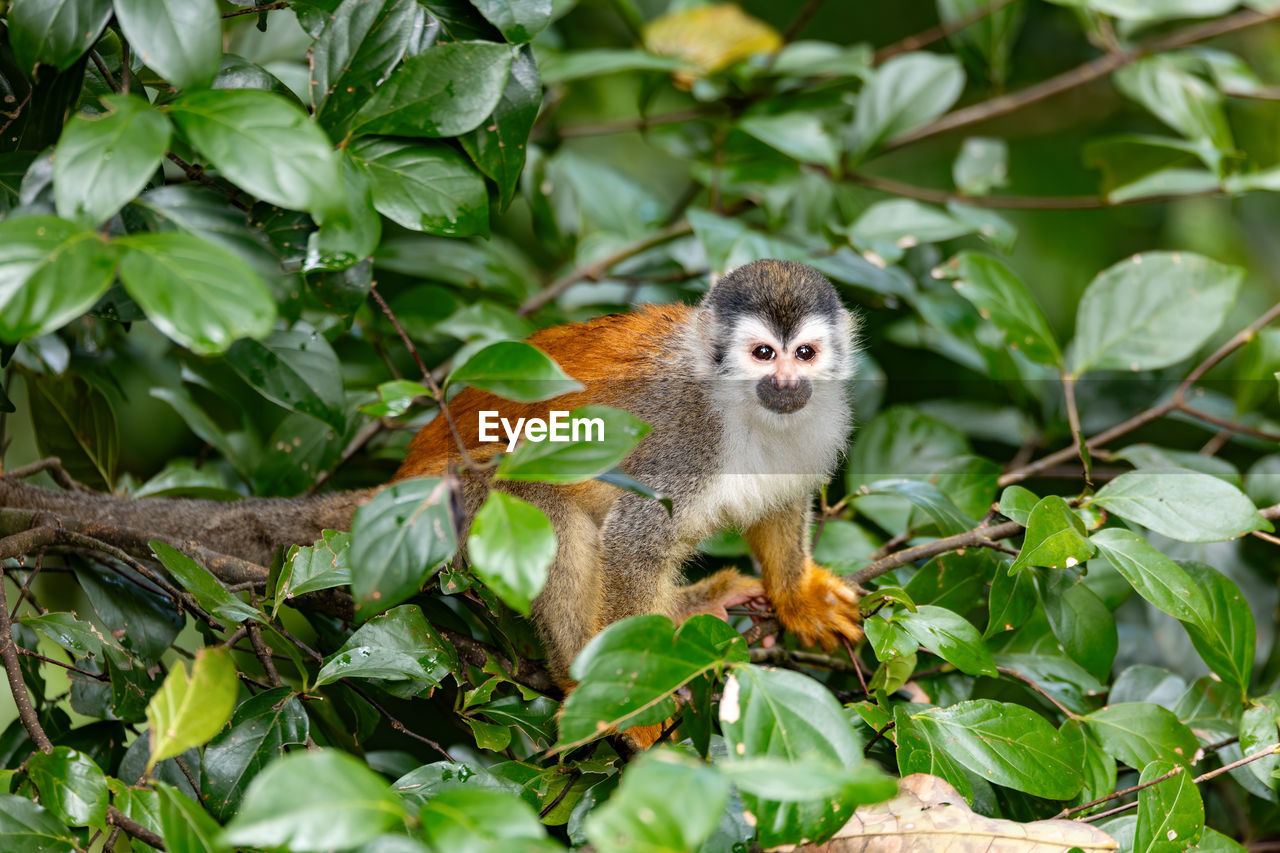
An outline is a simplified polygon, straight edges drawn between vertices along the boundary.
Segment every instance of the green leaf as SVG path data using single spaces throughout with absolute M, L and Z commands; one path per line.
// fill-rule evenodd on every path
M 943 744 L 944 731 L 916 719 L 907 705 L 899 704 L 894 707 L 892 732 L 896 740 L 895 755 L 900 775 L 904 777 L 914 773 L 925 773 L 942 778 L 954 787 L 970 804 L 975 800 L 974 780 L 946 750 Z
M 222 52 L 222 23 L 218 7 L 214 0 L 115 0 L 115 12 L 123 33 L 140 61 L 166 79 L 173 87 L 181 89 L 199 88 L 209 85 L 218 71 Z
M 1221 325 L 1236 302 L 1244 271 L 1191 253 L 1149 252 L 1134 256 L 1101 272 L 1087 287 L 1078 307 L 1071 368 L 1076 376 L 1091 370 L 1152 370 L 1172 365 L 1192 355 Z
M 1235 155 L 1235 147 L 1224 108 L 1222 93 L 1208 81 L 1184 69 L 1173 56 L 1157 55 L 1144 58 L 1117 71 L 1112 78 L 1121 92 L 1140 103 L 1160 120 L 1194 142 L 1199 156 L 1210 169 L 1221 174 L 1224 157 Z
M 608 802 L 588 814 L 584 827 L 587 837 L 597 849 L 630 853 L 655 853 L 668 850 L 697 850 L 715 829 L 729 796 L 729 781 L 714 767 L 692 760 L 672 750 L 666 749 L 647 753 L 626 769 L 617 790 Z
M 969 517 L 955 506 L 937 486 L 928 483 L 905 479 L 897 480 L 879 480 L 863 486 L 858 491 L 858 495 L 890 495 L 904 498 L 929 515 L 943 535 L 956 535 L 976 526 L 976 520 Z
M 304 272 L 331 271 L 344 270 L 369 259 L 378 247 L 381 236 L 382 221 L 373 208 L 372 178 L 359 167 L 347 150 L 340 153 L 341 205 L 334 207 L 319 229 L 308 235 L 306 252 L 303 268 Z
M 226 827 L 219 841 L 230 846 L 286 848 L 303 853 L 358 847 L 405 820 L 404 805 L 385 780 L 356 758 L 334 749 L 291 754 L 272 763 L 250 783 L 240 812 Z
M 989 320 L 1002 331 L 1009 346 L 1022 352 L 1037 363 L 1062 366 L 1062 355 L 1046 318 L 1022 281 L 1002 261 L 990 256 L 967 251 L 959 254 L 944 269 L 955 278 L 953 285 L 957 292 L 971 302 L 983 318 Z
M 142 98 L 125 95 L 113 95 L 102 98 L 109 111 L 98 116 L 79 114 L 69 120 L 54 151 L 54 185 L 57 210 L 60 216 L 87 226 L 94 226 L 108 219 L 141 191 L 155 174 L 168 148 L 171 130 L 168 119 Z
M 856 158 L 861 158 L 884 142 L 927 123 L 945 112 L 960 96 L 966 78 L 958 57 L 925 52 L 912 52 L 892 58 L 877 68 L 872 77 L 860 93 L 851 130 L 850 151 Z
M 46 810 L 25 797 L 1 793 L 0 798 L 0 846 L 12 853 L 74 853 L 81 849 L 73 833 Z
M 276 586 L 275 603 L 272 613 L 273 618 L 283 602 L 306 593 L 348 584 L 352 581 L 349 559 L 351 534 L 326 529 L 314 546 L 294 546 L 290 550 Z
M 201 765 L 203 780 L 204 804 L 219 821 L 227 821 L 240 809 L 248 783 L 271 763 L 285 754 L 285 747 L 304 744 L 308 738 L 309 720 L 301 702 L 289 688 L 283 687 L 266 691 L 242 703 L 236 710 L 229 727 L 214 737 L 205 748 Z
M 297 105 L 274 93 L 242 89 L 186 92 L 170 105 L 171 115 L 184 138 L 200 151 L 222 175 L 255 197 L 292 210 L 304 210 L 322 217 L 328 212 L 342 209 L 341 187 L 338 160 L 325 134 Z
M 374 417 L 398 417 L 408 411 L 418 398 L 432 398 L 432 391 L 420 383 L 407 380 L 393 380 L 381 383 L 377 387 L 379 402 L 360 406 L 359 411 Z
M 1238 470 L 1233 464 L 1220 458 L 1190 451 L 1179 451 L 1144 443 L 1140 443 L 1127 446 L 1111 454 L 1116 458 L 1125 460 L 1137 468 L 1153 468 L 1160 469 L 1185 468 L 1218 477 L 1238 488 L 1242 487 L 1242 479 Z
M 1254 530 L 1273 531 L 1272 524 L 1259 514 L 1253 504 L 1240 490 L 1216 477 L 1184 469 L 1143 469 L 1122 474 L 1104 486 L 1089 502 L 1132 522 L 1174 539 L 1187 542 L 1216 542 L 1240 537 Z
M 1254 619 L 1249 605 L 1234 582 L 1212 567 L 1196 562 L 1181 562 L 1180 567 L 1203 592 L 1204 610 L 1197 612 L 1197 619 L 1184 623 L 1195 649 L 1214 673 L 1226 683 L 1235 687 L 1242 697 L 1247 693 L 1253 667 L 1256 638 Z
M 690 618 L 677 629 L 666 615 L 651 614 L 622 619 L 595 636 L 574 660 L 569 674 L 580 684 L 568 695 L 560 721 L 560 741 L 556 749 L 562 752 L 600 736 L 615 728 L 622 730 L 632 726 L 657 723 L 669 716 L 676 709 L 671 693 L 703 673 L 720 669 L 726 662 L 746 660 L 746 646 L 740 635 L 719 618 L 703 614 Z
M 1157 760 L 1143 767 L 1138 784 L 1147 784 L 1173 771 L 1177 775 L 1142 790 L 1138 794 L 1138 810 L 1132 850 L 1147 853 L 1180 853 L 1199 840 L 1204 829 L 1205 811 L 1201 796 L 1188 769 L 1182 764 Z
M 496 27 L 509 42 L 516 44 L 522 44 L 530 41 L 549 24 L 552 13 L 552 0 L 475 0 L 472 4 L 486 19 Z
M 999 512 L 1024 527 L 1028 524 L 1031 512 L 1039 502 L 1039 497 L 1029 490 L 1021 486 L 1014 485 L 1005 488 L 1001 495 L 998 507 Z
M 33 629 L 77 657 L 101 657 L 104 644 L 110 648 L 121 649 L 114 640 L 107 637 L 92 623 L 78 619 L 73 613 L 61 612 L 51 612 L 43 615 L 21 617 L 20 623 Z
M 29 401 L 32 420 L 36 433 L 36 443 L 42 455 L 59 457 L 69 474 L 84 483 L 109 489 L 113 488 L 119 447 L 118 429 L 114 409 L 103 392 L 80 377 L 67 377 L 59 379 L 46 378 L 31 381 L 29 385 Z
M 1084 717 L 1088 728 L 1109 754 L 1130 767 L 1140 769 L 1157 760 L 1188 766 L 1194 758 L 1199 745 L 1196 737 L 1171 711 L 1159 705 L 1142 702 L 1112 704 Z
M 498 479 L 536 481 L 566 484 L 581 482 L 606 473 L 619 464 L 651 430 L 649 426 L 625 410 L 605 406 L 589 405 L 570 411 L 567 421 L 562 418 L 557 419 L 561 431 L 570 440 L 525 441 L 511 454 L 503 456 L 496 473 Z M 579 424 L 582 428 L 582 438 L 574 438 Z M 501 435 L 495 426 L 491 432 Z
M 1136 533 L 1123 528 L 1111 528 L 1097 532 L 1091 540 L 1105 557 L 1142 597 L 1161 610 L 1184 622 L 1200 625 L 1209 607 L 1207 599 L 1202 590 L 1177 563 L 1155 549 Z
M 962 702 L 947 708 L 935 708 L 911 714 L 913 719 L 936 732 L 936 738 L 948 755 L 972 772 L 991 782 L 1048 799 L 1065 800 L 1075 796 L 1083 787 L 1082 755 L 1074 753 L 1066 739 L 1039 714 L 1026 707 L 987 699 Z
M 160 761 L 180 754 L 189 748 L 202 745 L 215 735 L 232 715 L 239 686 L 235 664 L 228 652 L 218 647 L 205 647 L 198 651 L 189 677 L 184 663 L 180 661 L 174 666 L 158 692 L 147 706 L 146 713 L 151 735 L 151 748 L 147 768 L 148 772 Z
M 377 85 L 403 57 L 411 42 L 420 37 L 427 25 L 422 8 L 412 0 L 344 0 L 327 16 L 325 26 L 313 42 L 310 51 L 311 80 L 309 89 L 316 119 L 323 126 L 341 135 L 350 119 L 377 90 Z
M 739 120 L 736 128 L 797 161 L 822 165 L 832 170 L 838 169 L 839 153 L 837 142 L 816 115 L 803 112 L 793 112 L 775 115 L 750 115 Z
M 1008 181 L 1008 147 L 1005 141 L 997 138 L 967 137 L 962 144 L 960 152 L 952 166 L 952 176 L 957 189 L 966 195 L 979 196 L 987 194 L 993 189 L 1005 186 Z
M 263 281 L 236 254 L 188 233 L 136 233 L 114 241 L 121 248 L 120 275 L 127 291 L 162 333 L 199 355 L 223 353 L 238 337 L 263 337 L 271 330 L 276 314 L 275 302 Z
M 186 851 L 190 853 L 231 853 L 217 840 L 220 828 L 202 805 L 185 792 L 168 784 L 160 783 L 155 786 L 158 797 L 161 834 L 170 849 Z
M 218 618 L 234 624 L 248 620 L 265 621 L 263 615 L 255 608 L 242 601 L 227 589 L 219 579 L 190 557 L 162 541 L 152 540 L 147 543 L 155 555 L 181 586 L 191 592 L 201 607 Z
M 997 673 L 995 663 L 981 636 L 971 623 L 952 611 L 932 605 L 920 605 L 914 612 L 906 611 L 895 616 L 893 620 L 920 644 L 969 675 L 984 675 L 995 677 Z
M 1022 572 L 1011 574 L 1001 567 L 996 570 L 990 589 L 988 623 L 983 635 L 985 639 L 1005 631 L 1009 631 L 1021 626 L 1030 616 L 1036 607 L 1037 599 L 1034 574 L 1030 572 Z
M 1115 619 L 1098 596 L 1078 578 L 1066 572 L 1051 572 L 1038 585 L 1047 618 L 1054 636 L 1068 655 L 1097 678 L 1105 678 L 1110 671 L 1118 650 L 1118 637 Z
M 458 663 L 453 648 L 428 623 L 417 605 L 401 605 L 368 621 L 349 637 L 340 649 L 328 657 L 316 680 L 316 685 L 320 686 L 348 677 L 375 678 L 390 681 L 414 680 L 415 693 L 427 690 L 439 684 Z
M 9 33 L 8 42 L 12 47 L 22 73 L 31 75 L 37 63 L 54 67 L 60 71 L 70 68 L 98 39 L 112 14 L 111 0 L 18 0 L 10 6 L 7 19 Z
M 541 591 L 547 579 L 547 573 L 557 554 L 557 540 L 555 531 L 547 517 L 535 506 L 519 498 L 493 490 L 475 516 L 467 542 L 471 566 L 476 575 L 507 604 L 524 615 L 528 615 L 531 602 Z
M 95 232 L 51 216 L 34 215 L 8 218 L 0 222 L 0 340 L 16 342 L 55 330 L 86 312 L 110 286 L 116 261 L 115 254 Z
M 58 746 L 50 753 L 36 751 L 24 765 L 32 783 L 40 793 L 41 803 L 59 820 L 71 826 L 101 826 L 105 820 L 109 798 L 106 777 L 94 761 L 82 753 L 64 746 Z
M 1039 500 L 1028 516 L 1026 533 L 1022 547 L 1009 571 L 1014 572 L 1029 566 L 1038 566 L 1055 569 L 1072 567 L 1092 557 L 1097 549 L 1088 537 L 1084 524 L 1062 497 L 1051 495 Z
M 185 623 L 185 617 L 176 611 L 169 599 L 154 594 L 112 573 L 79 572 L 78 579 L 107 635 L 115 638 L 122 647 L 148 664 L 156 663 L 174 640 Z
M 238 340 L 226 352 L 226 361 L 246 382 L 269 400 L 292 411 L 313 417 L 330 425 L 340 434 L 346 430 L 346 419 L 341 371 L 338 359 L 325 337 L 305 323 L 299 323 L 293 330 L 274 330 L 263 340 Z
M 448 487 L 439 478 L 417 478 L 394 483 L 357 510 L 352 521 L 352 540 L 349 561 L 352 568 L 352 591 L 359 611 L 376 613 L 398 604 L 416 593 L 441 564 L 457 551 L 457 540 Z
M 775 799 L 743 789 L 744 807 L 757 818 L 758 842 L 764 848 L 804 838 L 821 840 L 842 826 L 857 805 L 882 800 L 894 794 L 894 783 L 877 772 L 864 770 L 861 746 L 837 702 L 822 684 L 798 673 L 749 665 L 736 667 L 726 682 L 718 714 L 728 747 L 727 762 L 765 758 L 783 759 L 794 765 L 814 764 L 827 769 L 852 769 L 856 774 L 835 798 L 796 802 L 794 797 Z
M 497 184 L 501 207 L 505 208 L 513 198 L 526 162 L 527 141 L 542 102 L 542 84 L 537 63 L 529 46 L 516 51 L 502 97 L 490 117 L 469 133 L 459 137 L 458 141 L 480 170 Z
M 446 381 L 446 386 L 455 383 L 466 383 L 504 398 L 520 402 L 535 402 L 551 399 L 583 388 L 582 384 L 571 378 L 548 356 L 530 344 L 512 341 L 499 341 L 483 348 L 453 370 Z
M 352 120 L 353 130 L 363 134 L 375 133 L 402 136 L 453 137 L 476 128 L 497 106 L 503 94 L 512 61 L 512 49 L 506 45 L 477 41 L 460 41 L 435 45 L 422 53 L 406 59 L 364 105 Z
M 578 79 L 593 78 L 615 73 L 635 71 L 673 72 L 689 68 L 685 61 L 674 57 L 660 56 L 636 49 L 588 49 L 550 53 L 539 63 L 543 82 L 547 86 L 552 86 Z
M 422 835 L 430 842 L 430 850 L 463 853 L 481 853 L 485 851 L 516 850 L 541 853 L 562 848 L 547 841 L 546 831 L 533 809 L 513 793 L 481 787 L 460 787 L 443 791 L 422 804 L 419 814 Z
M 407 229 L 445 236 L 489 235 L 488 195 L 483 177 L 453 148 L 443 143 L 400 140 L 384 137 L 362 137 L 349 146 L 349 153 L 371 176 L 374 208 Z

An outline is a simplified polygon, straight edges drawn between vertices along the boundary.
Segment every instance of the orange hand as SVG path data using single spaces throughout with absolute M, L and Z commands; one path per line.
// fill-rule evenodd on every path
M 805 645 L 821 645 L 827 652 L 835 649 L 841 637 L 857 643 L 864 635 L 859 625 L 861 614 L 858 605 L 858 593 L 829 571 L 810 562 L 798 583 L 788 589 L 773 590 L 771 598 L 780 622 Z

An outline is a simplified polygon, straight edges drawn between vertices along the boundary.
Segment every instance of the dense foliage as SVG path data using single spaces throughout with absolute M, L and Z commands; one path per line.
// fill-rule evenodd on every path
M 460 554 L 451 480 L 411 479 L 381 492 L 342 530 L 262 565 L 86 519 L 0 507 L 0 651 L 16 710 L 0 737 L 0 847 L 7 851 L 283 849 L 388 851 L 554 849 L 730 851 L 815 840 L 883 818 L 898 776 L 927 772 L 950 783 L 974 810 L 946 809 L 976 843 L 1055 815 L 1100 827 L 1126 850 L 1227 850 L 1280 831 L 1280 646 L 1276 633 L 1280 492 L 1280 334 L 1274 240 L 1280 172 L 1276 4 L 1270 0 L 944 0 L 890 4 L 722 4 L 653 0 L 287 0 L 252 8 L 207 0 L 16 0 L 0 4 L 0 284 L 5 470 L 65 488 L 227 500 L 365 488 L 387 482 L 414 431 L 466 384 L 516 400 L 544 399 L 574 386 L 555 363 L 520 340 L 536 328 L 650 302 L 695 301 L 713 276 L 761 256 L 805 261 L 825 273 L 864 317 L 853 442 L 815 514 L 816 557 L 864 586 L 866 641 L 835 655 L 762 640 L 777 624 L 642 616 L 610 627 L 573 664 L 580 685 L 562 705 L 525 616 L 555 552 L 555 532 L 536 507 L 495 491 Z M 497 477 L 574 482 L 597 477 L 644 493 L 615 467 L 649 428 L 626 413 L 600 408 L 609 441 L 524 446 L 500 459 Z M 731 531 L 707 544 L 695 573 L 748 559 Z M 620 729 L 663 724 L 663 746 L 638 755 Z

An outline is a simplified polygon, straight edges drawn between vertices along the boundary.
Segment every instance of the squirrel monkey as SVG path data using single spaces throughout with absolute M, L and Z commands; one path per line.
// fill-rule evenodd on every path
M 672 499 L 671 515 L 661 503 L 596 480 L 570 486 L 492 480 L 464 474 L 463 494 L 468 524 L 490 488 L 498 488 L 536 504 L 550 518 L 558 537 L 558 553 L 532 609 L 554 676 L 567 685 L 570 662 L 592 636 L 616 620 L 642 613 L 663 613 L 677 622 L 704 611 L 726 617 L 726 608 L 768 597 L 782 625 L 805 643 L 833 648 L 840 637 L 861 639 L 856 592 L 810 559 L 810 502 L 815 489 L 830 477 L 845 446 L 852 421 L 845 386 L 853 371 L 856 323 L 828 280 L 811 267 L 787 261 L 763 260 L 744 265 L 716 282 L 698 307 L 662 305 L 537 332 L 529 341 L 555 359 L 585 389 L 537 404 L 513 404 L 476 389 L 464 389 L 448 406 L 461 440 L 474 460 L 490 459 L 504 444 L 479 442 L 479 411 L 496 409 L 503 417 L 548 417 L 548 412 L 597 403 L 626 409 L 653 428 L 622 463 L 623 472 Z M 728 526 L 741 529 L 762 570 L 762 581 L 728 569 L 683 586 L 681 568 L 700 540 Z M 441 475 L 458 460 L 456 444 L 443 418 L 436 418 L 417 434 L 395 479 Z

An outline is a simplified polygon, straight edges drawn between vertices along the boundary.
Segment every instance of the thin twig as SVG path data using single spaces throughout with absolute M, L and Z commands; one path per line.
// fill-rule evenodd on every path
M 241 9 L 221 14 L 223 18 L 231 18 L 245 15 L 265 12 L 275 10 L 279 10 L 288 8 L 290 4 L 281 0 L 281 2 L 274 2 L 259 6 Z
M 979 7 L 966 14 L 942 23 L 877 50 L 873 59 L 873 64 L 878 65 L 895 56 L 916 50 L 948 37 L 1010 5 L 1014 0 L 997 0 L 984 7 Z
M 946 190 L 924 187 L 881 176 L 851 170 L 844 175 L 849 181 L 873 189 L 938 205 L 957 203 L 983 208 L 1020 210 L 1085 210 L 1114 208 L 1157 203 L 1224 194 L 1226 189 L 1217 186 L 1193 192 L 1157 194 L 1112 200 L 1104 196 L 1092 195 L 1060 196 L 1023 196 L 991 195 L 973 196 Z
M 1080 715 L 1073 712 L 1033 679 L 1017 670 L 1006 666 L 997 666 L 997 672 L 1020 681 L 1024 683 L 1051 703 L 1060 712 L 1069 719 L 1080 719 Z
M 1084 470 L 1086 484 L 1092 485 L 1090 474 L 1090 463 L 1087 450 L 1084 446 L 1080 420 L 1075 393 L 1075 377 L 1064 370 L 1061 376 L 1063 392 L 1073 446 L 1076 450 Z
M 568 773 L 569 778 L 566 783 L 553 800 L 544 807 L 539 813 L 540 818 L 545 819 L 562 801 L 572 787 L 581 776 L 581 772 L 576 767 Z
M 1101 78 L 1147 55 L 1175 49 L 1250 27 L 1280 17 L 1280 9 L 1265 13 L 1249 10 L 1215 20 L 1191 26 L 1154 38 L 1118 52 L 1105 54 L 1061 74 L 1019 91 L 995 97 L 951 112 L 930 123 L 900 135 L 889 141 L 881 150 L 895 149 L 923 139 L 1002 116 Z
M 367 701 L 383 718 L 387 720 L 394 730 L 412 738 L 431 747 L 441 754 L 448 762 L 454 759 L 445 748 L 435 741 L 411 730 L 377 702 L 366 692 L 348 681 L 347 686 Z
M 22 725 L 37 748 L 46 753 L 52 752 L 53 745 L 41 726 L 32 703 L 30 695 L 22 678 L 18 649 L 12 634 L 12 624 L 9 618 L 9 608 L 4 580 L 5 572 L 0 568 L 0 657 Z M 15 537 L 8 537 L 0 543 L 5 543 Z
M 891 720 L 882 727 L 876 730 L 871 739 L 869 740 L 864 748 L 864 756 L 868 754 L 871 748 L 876 742 L 887 734 L 887 732 L 894 728 L 896 722 Z
M 149 845 L 159 851 L 167 851 L 163 838 L 138 822 L 128 817 L 115 806 L 109 806 L 107 816 L 107 823 L 120 829 L 132 837 Z
M 250 206 L 238 198 L 239 193 L 238 189 L 228 188 L 211 178 L 202 167 L 188 162 L 173 152 L 165 154 L 169 160 L 179 166 L 189 179 L 226 195 L 230 204 L 245 212 L 250 211 Z
M 603 277 L 612 266 L 661 244 L 692 233 L 692 225 L 686 220 L 681 220 L 648 235 L 644 238 L 621 249 L 596 262 L 578 267 L 550 284 L 524 302 L 516 312 L 522 317 L 533 313 L 553 301 L 572 286 L 584 281 L 596 281 Z
M 749 653 L 751 662 L 768 664 L 793 663 L 841 672 L 855 672 L 858 667 L 843 659 L 828 655 L 790 650 L 777 645 L 771 648 L 750 648 Z
M 783 35 L 784 42 L 794 41 L 821 8 L 825 0 L 809 0 L 786 29 Z
M 994 542 L 1015 535 L 1023 530 L 1023 526 L 1012 520 L 991 526 L 982 525 L 965 532 L 894 552 L 874 562 L 855 573 L 843 577 L 845 583 L 855 586 L 864 584 L 898 567 L 920 560 L 969 547 L 979 546 L 988 541 Z
M 109 87 L 114 92 L 119 92 L 120 88 L 102 58 L 96 50 L 90 50 L 90 57 L 93 62 Z
M 9 128 L 21 115 L 23 111 L 27 106 L 32 98 L 33 90 L 29 90 L 22 100 L 14 109 L 12 113 L 8 113 L 9 118 L 0 128 L 0 135 L 3 135 Z
M 31 657 L 46 663 L 53 665 L 98 681 L 109 681 L 109 676 L 104 673 L 96 673 L 85 670 L 68 663 L 62 662 L 27 649 L 21 647 L 17 647 L 18 655 Z

